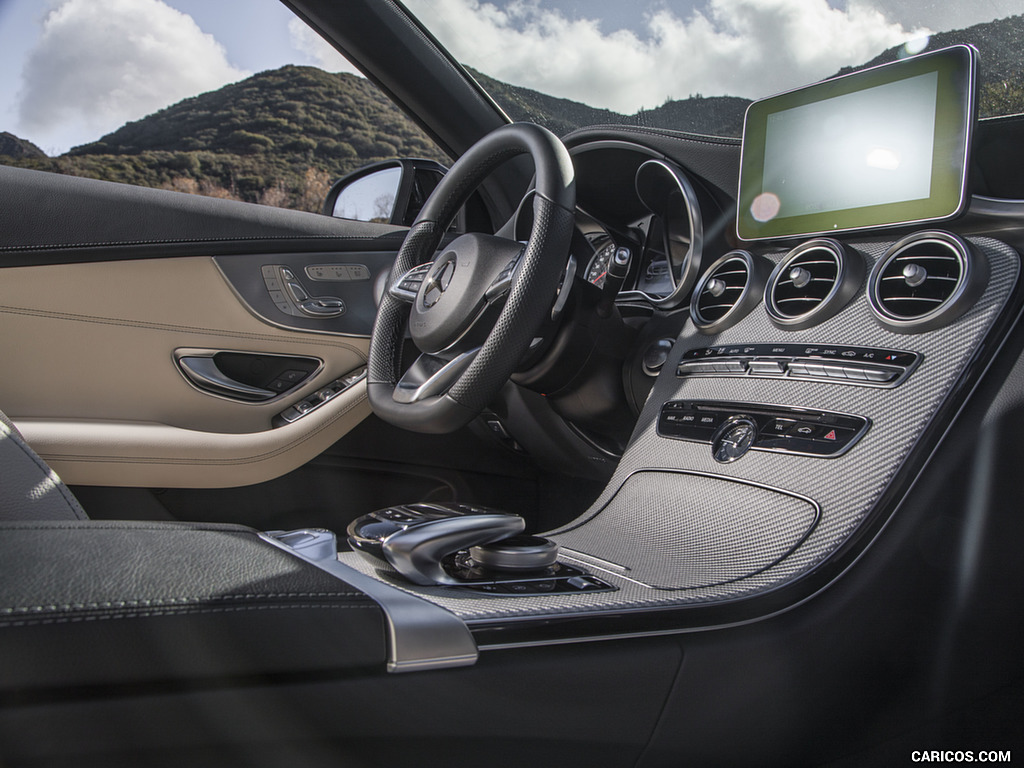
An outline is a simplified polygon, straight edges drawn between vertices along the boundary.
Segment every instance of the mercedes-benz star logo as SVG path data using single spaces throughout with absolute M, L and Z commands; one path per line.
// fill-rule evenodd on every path
M 423 301 L 424 307 L 428 309 L 434 306 L 439 300 L 450 284 L 455 270 L 455 260 L 450 260 L 444 264 L 441 268 L 428 278 L 423 295 Z

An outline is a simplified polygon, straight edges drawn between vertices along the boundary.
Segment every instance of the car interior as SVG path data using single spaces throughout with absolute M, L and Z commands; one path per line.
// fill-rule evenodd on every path
M 919 750 L 1011 750 L 1020 743 L 1022 697 L 1020 513 L 1024 372 L 1020 254 L 1024 248 L 1024 119 L 977 117 L 978 51 L 960 44 L 754 101 L 741 140 L 625 125 L 589 126 L 559 137 L 535 123 L 513 122 L 400 3 L 285 0 L 296 15 L 341 51 L 455 159 L 449 168 L 417 159 L 382 163 L 341 180 L 325 201 L 326 214 L 348 205 L 361 181 L 391 173 L 401 203 L 387 222 L 370 222 L 0 166 L 0 634 L 0 765 L 446 766 L 472 760 L 500 766 L 891 765 Z

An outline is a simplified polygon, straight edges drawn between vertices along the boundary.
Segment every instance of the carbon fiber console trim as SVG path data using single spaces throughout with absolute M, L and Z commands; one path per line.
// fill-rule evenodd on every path
M 704 606 L 700 626 L 733 622 L 719 619 L 723 606 L 770 594 L 777 595 L 812 573 L 861 534 L 863 526 L 950 394 L 962 384 L 966 370 L 989 345 L 982 343 L 1016 287 L 1020 258 L 1010 247 L 985 237 L 971 240 L 990 259 L 990 281 L 977 305 L 954 323 L 937 331 L 908 335 L 886 330 L 872 314 L 864 290 L 833 318 L 806 330 L 786 331 L 772 325 L 762 307 L 711 340 L 690 324 L 682 331 L 641 414 L 630 443 L 609 485 L 588 511 L 571 524 L 549 535 L 572 548 L 615 565 L 606 569 L 586 557 L 577 560 L 620 589 L 611 593 L 507 599 L 467 598 L 450 589 L 402 586 L 451 610 L 473 628 L 510 627 L 520 621 L 548 623 L 569 615 L 580 628 L 587 617 L 636 613 L 636 626 L 663 609 Z M 831 460 L 753 451 L 729 465 L 715 462 L 707 445 L 659 437 L 656 428 L 659 413 L 666 400 L 704 400 L 781 404 L 860 415 L 871 420 L 873 428 L 844 456 Z M 876 389 L 802 380 L 725 377 L 675 377 L 675 368 L 688 350 L 713 344 L 737 344 L 758 342 L 865 346 L 912 350 L 923 357 L 919 367 L 897 389 Z M 748 544 L 759 547 L 779 515 L 794 514 L 781 510 L 794 496 L 812 500 L 820 509 L 820 520 L 791 553 L 758 571 L 756 562 L 772 562 L 767 550 L 746 562 L 751 571 L 734 580 L 677 588 L 684 579 L 679 552 L 691 543 L 675 542 L 669 548 L 656 531 L 681 528 L 680 516 L 701 522 L 698 537 L 723 521 L 721 510 L 734 509 L 754 499 L 747 484 L 767 486 L 789 493 L 761 497 L 757 517 L 765 529 L 749 532 Z M 717 506 L 700 497 L 702 484 L 691 480 L 686 493 L 678 478 L 680 471 L 692 476 L 717 476 L 726 490 Z M 878 239 L 849 245 L 862 253 L 869 267 L 890 246 L 892 239 Z M 652 474 L 635 499 L 620 494 L 630 476 Z M 776 600 L 764 599 L 760 615 L 786 607 Z M 679 617 L 666 631 L 677 631 L 694 626 L 692 621 Z M 675 505 L 649 503 L 661 493 L 675 498 Z M 766 254 L 775 264 L 785 255 L 782 251 Z M 493 645 L 501 645 L 501 629 L 496 630 Z M 622 625 L 622 633 L 636 633 L 635 627 Z M 366 568 L 342 555 L 353 567 Z M 946 424 L 934 424 L 940 435 Z M 644 582 L 676 588 L 647 586 Z M 618 541 L 603 541 L 612 534 Z
M 645 586 L 671 590 L 690 589 L 728 583 L 762 571 L 783 559 L 808 535 L 819 519 L 820 511 L 812 501 L 760 486 L 703 475 L 642 470 L 629 476 L 602 511 L 592 521 L 555 538 L 562 546 L 616 564 L 627 564 L 627 576 Z M 657 520 L 659 525 L 638 527 L 638 521 Z M 643 551 L 658 553 L 656 558 L 644 558 Z

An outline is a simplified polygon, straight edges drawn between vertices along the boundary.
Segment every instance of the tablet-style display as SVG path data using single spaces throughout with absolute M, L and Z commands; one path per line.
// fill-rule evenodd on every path
M 737 231 L 740 238 L 748 240 L 822 234 L 946 219 L 961 213 L 966 203 L 967 166 L 975 106 L 976 51 L 969 46 L 955 46 L 863 71 L 757 101 L 749 106 L 745 121 L 740 176 Z

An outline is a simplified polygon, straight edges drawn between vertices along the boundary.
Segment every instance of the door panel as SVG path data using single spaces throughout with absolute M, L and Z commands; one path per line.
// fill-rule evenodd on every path
M 260 317 L 242 300 L 213 259 L 225 253 L 259 277 L 262 263 L 280 263 L 282 254 L 311 253 L 343 260 L 347 249 L 375 250 L 374 276 L 384 273 L 394 241 L 394 229 L 233 202 L 82 180 L 3 169 L 0 208 L 35 220 L 0 230 L 0 249 L 5 267 L 0 274 L 0 353 L 6 373 L 0 382 L 0 407 L 16 422 L 32 445 L 66 481 L 83 485 L 183 487 L 227 487 L 263 481 L 295 469 L 330 446 L 370 413 L 361 381 L 291 424 L 274 418 L 365 364 L 369 341 L 361 322 L 358 335 L 341 335 L 337 324 L 293 329 Z M 261 402 L 243 402 L 201 390 L 183 376 L 176 359 L 185 354 L 212 354 L 219 351 L 300 356 L 322 363 L 314 374 L 290 390 Z M 89 222 L 76 240 L 54 216 L 55 209 L 94 210 L 102 206 L 106 214 Z M 379 278 L 346 283 L 347 295 L 372 308 Z M 59 199 L 44 206 L 24 205 L 43 189 Z M 174 223 L 188 220 L 188 240 L 171 241 Z M 161 251 L 139 250 L 141 244 L 162 243 Z M 204 242 L 209 255 L 192 255 Z M 21 206 L 2 205 L 21 197 Z M 325 242 L 329 228 L 339 233 Z

